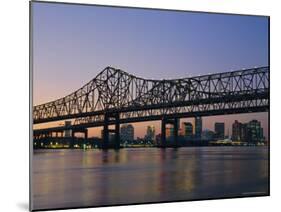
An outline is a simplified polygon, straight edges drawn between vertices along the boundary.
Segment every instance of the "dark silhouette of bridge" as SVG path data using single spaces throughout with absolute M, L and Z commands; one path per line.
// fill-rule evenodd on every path
M 118 69 L 111 67 L 107 67 L 93 79 L 81 88 L 70 94 L 54 101 L 39 105 L 33 107 L 33 123 L 37 124 L 70 119 L 74 119 L 74 124 L 67 126 L 61 126 L 34 130 L 34 138 L 45 136 L 52 132 L 62 132 L 66 130 L 72 130 L 72 137 L 77 132 L 83 132 L 87 138 L 87 128 L 103 126 L 103 148 L 108 148 L 109 134 L 112 131 L 115 135 L 115 147 L 119 149 L 120 141 L 120 124 L 138 122 L 157 120 L 161 120 L 161 124 L 162 146 L 166 146 L 166 124 L 172 124 L 174 128 L 175 141 L 178 135 L 178 119 L 189 117 L 244 113 L 259 112 L 265 112 L 269 110 L 269 67 L 261 67 L 249 69 L 184 78 L 169 80 L 153 80 L 137 77 Z M 114 125 L 115 129 L 109 129 L 109 125 Z

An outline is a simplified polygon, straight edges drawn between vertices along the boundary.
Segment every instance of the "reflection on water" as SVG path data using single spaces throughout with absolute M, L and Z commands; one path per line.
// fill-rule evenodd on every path
M 267 147 L 195 147 L 191 148 L 168 149 L 148 148 L 110 150 L 106 151 L 98 150 L 36 150 L 33 159 L 33 194 L 34 200 L 33 209 L 93 206 L 136 203 L 181 200 L 185 200 L 250 195 L 263 195 L 268 193 L 268 156 Z

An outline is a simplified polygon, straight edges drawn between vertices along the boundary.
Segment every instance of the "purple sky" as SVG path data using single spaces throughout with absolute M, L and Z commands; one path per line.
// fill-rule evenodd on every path
M 79 88 L 96 76 L 103 68 L 109 65 L 122 69 L 137 76 L 148 78 L 176 78 L 210 73 L 221 72 L 268 65 L 268 19 L 264 17 L 181 12 L 103 7 L 33 2 L 34 13 L 33 17 L 34 61 L 34 105 L 41 104 L 64 96 Z M 215 121 L 222 121 L 226 123 L 226 131 L 230 127 L 235 118 L 244 123 L 254 118 L 261 121 L 267 137 L 268 113 L 257 113 L 255 114 L 223 116 L 204 118 L 202 127 L 212 129 Z M 142 136 L 148 123 L 136 124 L 136 136 Z M 161 122 L 155 122 L 157 132 L 159 132 L 158 126 Z M 93 135 L 98 132 L 94 130 Z

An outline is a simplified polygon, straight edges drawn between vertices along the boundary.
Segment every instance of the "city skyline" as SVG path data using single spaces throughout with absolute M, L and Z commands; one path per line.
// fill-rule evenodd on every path
M 148 122 L 143 122 L 145 123 L 149 123 L 148 125 L 144 125 L 144 127 L 141 131 L 141 133 L 135 133 L 135 130 L 138 129 L 140 130 L 140 126 L 138 126 L 138 123 L 136 123 L 122 124 L 120 133 L 122 138 L 122 129 L 133 126 L 132 133 L 134 139 L 140 138 L 143 139 L 147 136 L 147 132 L 148 128 L 154 128 L 154 135 L 158 135 L 161 134 L 160 123 L 157 123 L 161 121 L 150 121 Z M 203 120 L 202 123 L 202 129 L 201 133 L 205 131 L 211 131 L 215 133 L 216 132 L 215 127 L 216 123 L 223 123 L 224 125 L 224 137 L 227 137 L 232 138 L 233 134 L 233 124 L 237 121 L 242 124 L 247 124 L 252 121 L 257 120 L 255 121 L 261 122 L 261 126 L 263 130 L 265 129 L 261 121 L 256 119 L 247 119 L 247 121 L 235 120 L 232 121 L 234 122 L 229 123 L 229 126 L 225 127 L 225 122 L 220 121 L 216 121 L 214 122 L 212 127 L 204 127 L 205 125 Z M 192 124 L 193 132 L 194 137 L 195 135 L 195 121 L 191 120 L 194 118 L 183 118 L 180 122 L 179 134 L 183 134 L 184 129 L 182 124 L 185 123 L 190 123 Z M 103 128 L 99 127 L 100 131 L 99 133 L 95 132 L 95 133 L 90 134 L 90 137 L 97 137 L 101 138 L 101 133 L 102 129 Z M 265 131 L 264 134 L 266 141 L 268 138 L 268 136 Z M 143 127 L 142 124 L 141 127 Z M 166 127 L 169 128 L 171 127 Z
M 131 9 L 124 12 L 124 8 L 92 7 L 77 5 L 59 5 L 34 3 L 34 20 L 34 91 L 33 100 L 35 105 L 53 100 L 71 93 L 96 76 L 104 67 L 111 65 L 135 75 L 147 78 L 178 78 L 248 68 L 268 65 L 268 22 L 266 17 L 213 14 L 190 12 L 159 11 L 140 9 Z M 214 122 L 224 120 L 228 129 L 233 119 L 248 121 L 254 118 L 261 120 L 265 133 L 268 138 L 268 113 L 256 113 L 248 114 L 207 117 L 203 117 L 203 128 L 210 128 Z M 145 134 L 147 122 L 134 124 L 137 136 Z M 99 128 L 90 130 L 89 135 L 99 134 Z M 160 122 L 156 122 L 156 132 L 159 131 Z M 112 34 L 107 34 L 114 29 L 114 38 L 112 41 Z M 49 122 L 48 126 L 56 124 Z

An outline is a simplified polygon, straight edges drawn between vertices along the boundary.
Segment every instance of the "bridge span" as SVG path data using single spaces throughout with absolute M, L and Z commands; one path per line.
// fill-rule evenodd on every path
M 115 138 L 116 148 L 119 148 L 120 142 L 120 124 L 146 121 L 161 120 L 161 131 L 163 146 L 165 146 L 166 124 L 171 124 L 175 127 L 174 135 L 177 141 L 178 128 L 177 123 L 180 118 L 244 113 L 259 112 L 265 112 L 269 110 L 269 67 L 263 67 L 199 76 L 169 80 L 154 80 L 146 79 L 134 76 L 123 71 L 112 67 L 107 67 L 93 79 L 81 88 L 69 95 L 51 102 L 39 105 L 33 107 L 33 121 L 34 125 L 38 124 L 64 120 L 74 120 L 72 125 L 37 129 L 33 131 L 35 137 L 53 132 L 61 132 L 67 130 L 73 130 L 73 136 L 75 132 L 84 132 L 87 136 L 87 128 L 103 126 L 103 147 L 108 149 L 109 135 L 111 131 L 115 133 Z M 115 130 L 109 129 L 109 125 L 115 125 Z

